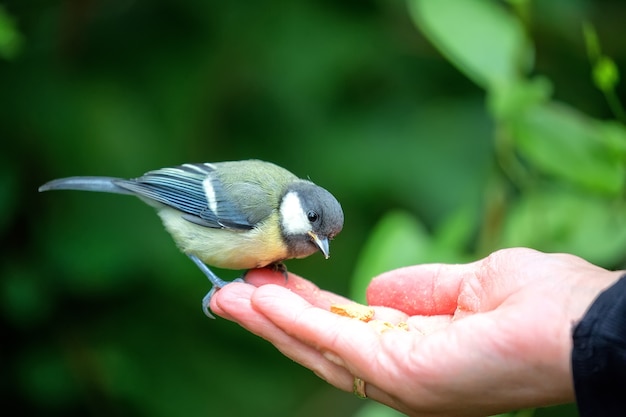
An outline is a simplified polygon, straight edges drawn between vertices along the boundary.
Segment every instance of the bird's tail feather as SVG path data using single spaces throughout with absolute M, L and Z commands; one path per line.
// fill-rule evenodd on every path
M 54 190 L 76 190 L 102 192 L 133 195 L 133 192 L 117 185 L 116 182 L 123 182 L 124 180 L 112 177 L 94 177 L 81 176 L 77 177 L 71 177 L 52 180 L 39 187 L 39 192 Z

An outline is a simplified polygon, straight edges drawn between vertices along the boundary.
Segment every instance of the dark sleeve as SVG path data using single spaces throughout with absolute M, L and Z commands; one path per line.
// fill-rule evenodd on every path
M 599 295 L 579 323 L 574 327 L 573 336 L 572 367 L 576 400 L 580 417 L 603 416 L 601 417 L 626 416 L 626 276 L 623 276 L 619 281 Z

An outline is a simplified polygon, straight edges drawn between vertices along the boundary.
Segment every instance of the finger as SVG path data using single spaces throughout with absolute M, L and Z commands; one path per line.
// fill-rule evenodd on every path
M 214 294 L 210 301 L 210 308 L 211 312 L 221 317 L 231 321 L 237 321 L 237 319 L 240 315 L 249 314 L 249 312 L 253 311 L 250 302 L 250 298 L 255 288 L 253 286 L 238 282 L 233 282 L 225 286 Z M 234 316 L 229 313 L 229 311 L 234 311 L 241 313 Z
M 283 344 L 287 341 L 297 346 L 297 348 L 306 350 L 308 346 L 302 344 L 299 341 L 292 338 L 282 331 L 265 316 L 254 309 L 250 301 L 252 295 L 256 289 L 254 286 L 233 283 L 218 291 L 211 301 L 211 306 L 214 313 L 238 323 L 243 327 L 255 334 L 265 339 L 279 344 Z
M 352 374 L 356 372 L 363 374 L 362 370 L 371 368 L 371 358 L 367 358 L 365 353 L 375 351 L 379 343 L 379 335 L 373 327 L 362 321 L 341 316 L 311 305 L 308 301 L 284 288 L 271 285 L 267 285 L 256 290 L 253 294 L 251 301 L 253 307 L 263 314 L 277 326 L 285 332 L 308 345 L 342 359 L 344 365 Z
M 459 265 L 428 264 L 401 268 L 384 273 L 374 278 L 367 288 L 367 300 L 369 305 L 378 305 L 390 307 L 404 312 L 410 316 L 417 315 L 441 315 L 453 314 L 457 307 L 457 302 L 461 289 L 463 280 L 473 273 L 473 264 Z
M 329 359 L 319 350 L 293 337 L 279 328 L 265 316 L 254 309 L 250 302 L 250 298 L 256 288 L 248 285 L 232 284 L 221 289 L 212 299 L 211 309 L 216 314 L 236 322 L 251 332 L 269 341 L 286 356 L 310 369 L 321 378 L 343 390 L 350 391 L 352 378 L 350 374 L 339 361 Z
M 269 268 L 262 268 L 248 271 L 245 278 L 246 282 L 257 287 L 264 285 L 271 284 L 278 285 L 289 289 L 302 297 L 310 303 L 322 309 L 329 310 L 332 305 L 343 304 L 352 304 L 354 301 L 339 295 L 321 289 L 312 282 L 289 272 L 287 280 L 281 271 L 274 271 Z M 374 319 L 387 321 L 396 324 L 402 321 L 406 321 L 408 317 L 405 313 L 391 308 L 380 307 L 376 309 Z
M 529 271 L 528 266 L 543 265 L 547 262 L 553 263 L 555 257 L 528 248 L 511 248 L 495 252 L 484 258 L 475 262 L 462 265 L 450 265 L 440 264 L 416 265 L 387 272 L 373 279 L 367 291 L 368 303 L 372 305 L 384 305 L 398 309 L 410 315 L 448 315 L 457 312 L 461 315 L 473 312 L 490 310 L 498 306 L 510 295 L 529 282 L 540 278 L 546 269 L 542 268 L 538 271 Z
M 406 362 L 411 356 L 411 346 L 415 346 L 416 332 L 390 329 L 381 333 L 368 323 L 334 314 L 315 307 L 300 297 L 281 287 L 269 285 L 256 289 L 250 302 L 254 308 L 269 318 L 276 326 L 295 339 L 323 353 L 323 357 L 339 366 L 339 369 L 320 365 L 314 361 L 307 366 L 314 370 L 316 374 L 342 390 L 352 391 L 355 376 L 366 382 L 366 392 L 367 396 L 398 409 L 402 409 L 402 405 L 386 392 L 396 391 L 398 386 L 407 385 L 402 376 L 405 372 Z M 294 360 L 304 364 L 303 355 L 296 348 L 292 353 Z
M 313 371 L 316 375 L 338 388 L 352 393 L 355 375 L 361 377 L 366 383 L 365 391 L 368 396 L 393 407 L 400 408 L 402 404 L 397 404 L 395 399 L 384 391 L 378 388 L 373 381 L 373 377 L 366 372 L 347 369 L 344 359 L 339 355 L 330 350 L 322 348 L 317 340 L 308 339 L 304 341 L 291 333 L 298 333 L 297 328 L 285 331 L 259 312 L 251 302 L 249 297 L 256 298 L 255 292 L 270 292 L 275 289 L 284 294 L 277 294 L 280 302 L 272 304 L 271 310 L 282 310 L 293 311 L 294 307 L 292 303 L 283 301 L 285 295 L 301 300 L 300 307 L 325 312 L 316 308 L 291 292 L 279 287 L 270 285 L 260 289 L 256 289 L 250 285 L 234 284 L 221 289 L 212 300 L 212 309 L 215 313 L 237 322 L 248 330 L 269 341 L 288 357 Z M 337 318 L 344 322 L 368 326 L 357 320 L 347 318 L 328 313 L 331 318 Z M 372 360 L 367 359 L 362 369 L 371 369 L 368 365 Z M 353 347 L 348 350 L 357 355 L 360 351 Z M 369 348 L 363 351 L 370 352 Z
M 271 284 L 282 286 L 291 290 L 313 304 L 321 308 L 328 310 L 332 304 L 350 303 L 350 300 L 336 294 L 322 290 L 310 281 L 289 272 L 287 280 L 281 271 L 274 271 L 268 268 L 249 270 L 245 278 L 247 282 L 257 287 L 264 285 Z

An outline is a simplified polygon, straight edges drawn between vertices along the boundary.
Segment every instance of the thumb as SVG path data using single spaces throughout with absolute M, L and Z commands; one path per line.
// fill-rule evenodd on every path
M 462 280 L 466 276 L 469 265 L 455 265 L 430 264 L 411 266 L 390 271 L 375 277 L 368 286 L 366 294 L 368 304 L 374 306 L 385 306 L 399 310 L 409 315 L 450 315 L 455 313 Z

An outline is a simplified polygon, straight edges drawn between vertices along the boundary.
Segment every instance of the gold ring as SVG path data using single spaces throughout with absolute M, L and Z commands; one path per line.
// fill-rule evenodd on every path
M 362 399 L 366 399 L 367 397 L 365 390 L 365 381 L 358 377 L 354 377 L 353 386 L 353 392 L 358 398 Z

